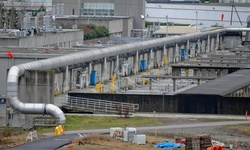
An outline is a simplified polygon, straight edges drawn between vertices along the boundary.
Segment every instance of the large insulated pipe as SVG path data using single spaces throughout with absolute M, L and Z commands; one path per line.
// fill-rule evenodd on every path
M 164 45 L 188 40 L 222 32 L 231 31 L 250 31 L 250 28 L 225 28 L 211 31 L 196 33 L 187 34 L 179 36 L 175 36 L 158 39 L 147 41 L 128 44 L 120 45 L 112 47 L 99 49 L 93 49 L 88 51 L 84 51 L 66 55 L 42 60 L 31 62 L 11 67 L 8 73 L 7 82 L 7 96 L 10 106 L 14 109 L 22 113 L 27 114 L 48 114 L 56 118 L 59 118 L 59 123 L 65 123 L 66 121 L 64 114 L 57 106 L 51 104 L 35 103 L 22 103 L 18 98 L 18 81 L 20 76 L 27 70 L 45 70 L 54 69 L 60 67 L 67 67 L 65 66 L 86 62 L 107 57 L 114 56 L 126 53 L 155 47 Z

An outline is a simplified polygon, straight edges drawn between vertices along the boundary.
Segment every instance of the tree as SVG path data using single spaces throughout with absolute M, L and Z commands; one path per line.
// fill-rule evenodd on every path
M 38 12 L 46 12 L 46 7 L 43 6 L 45 5 L 41 5 L 38 10 Z
M 6 15 L 6 10 L 4 6 L 4 3 L 2 2 L 0 2 L 0 28 L 4 28 L 4 24 L 5 24 L 7 20 Z
M 107 37 L 111 34 L 109 34 L 109 29 L 108 31 L 107 27 L 103 26 L 97 26 L 93 24 L 86 24 L 88 25 L 83 25 L 79 26 L 84 30 L 84 40 L 94 39 L 96 38 Z

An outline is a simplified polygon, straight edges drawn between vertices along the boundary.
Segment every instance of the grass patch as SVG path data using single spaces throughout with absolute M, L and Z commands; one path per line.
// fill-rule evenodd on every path
M 27 135 L 25 134 L 25 130 L 18 128 L 12 128 L 6 127 L 4 128 L 0 128 L 0 149 L 7 149 L 8 145 L 10 145 L 16 143 L 20 143 L 20 141 L 24 142 Z
M 113 127 L 127 127 L 131 126 L 136 127 L 143 126 L 162 125 L 162 123 L 160 122 L 155 121 L 153 118 L 133 117 L 128 118 L 120 117 L 100 116 L 78 116 L 66 115 L 66 124 L 64 124 L 64 127 L 66 131 L 69 130 L 78 130 L 97 129 L 103 129 Z M 39 128 L 37 129 L 39 133 L 44 132 L 54 132 L 54 128 Z
M 227 131 L 228 129 L 228 132 L 234 133 L 238 133 L 250 136 L 250 124 L 245 124 L 243 125 L 235 125 L 225 126 L 223 127 L 225 130 L 225 127 Z

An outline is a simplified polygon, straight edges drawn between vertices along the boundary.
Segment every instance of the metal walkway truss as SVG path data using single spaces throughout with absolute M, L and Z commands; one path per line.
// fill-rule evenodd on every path
M 70 96 L 67 96 L 67 101 L 62 105 L 63 109 L 74 111 L 96 112 L 101 112 L 118 114 L 123 115 L 121 114 L 126 114 L 133 113 L 137 110 L 139 110 L 139 104 L 126 103 L 111 101 L 95 99 L 86 98 Z

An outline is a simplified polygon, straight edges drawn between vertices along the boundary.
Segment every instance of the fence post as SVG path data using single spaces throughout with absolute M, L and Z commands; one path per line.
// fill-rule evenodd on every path
M 106 104 L 106 108 L 105 112 L 107 112 L 107 102 Z

